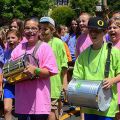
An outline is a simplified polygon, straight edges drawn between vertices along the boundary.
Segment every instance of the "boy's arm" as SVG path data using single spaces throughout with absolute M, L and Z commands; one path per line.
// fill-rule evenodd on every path
M 68 83 L 67 76 L 67 68 L 64 67 L 62 70 L 62 74 L 61 72 L 63 81 L 63 88 L 62 86 L 63 90 L 65 90 L 66 92 Z
M 119 73 L 116 77 L 110 78 L 106 78 L 103 82 L 103 88 L 107 88 L 105 89 L 112 87 L 113 84 L 120 82 L 120 75 Z

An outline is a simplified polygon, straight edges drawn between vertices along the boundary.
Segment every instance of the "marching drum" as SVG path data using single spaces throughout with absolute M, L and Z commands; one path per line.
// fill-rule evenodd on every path
M 67 93 L 68 101 L 71 105 L 83 107 L 86 107 L 100 110 L 101 111 L 105 111 L 109 108 L 112 97 L 112 90 L 110 89 L 103 89 L 102 86 L 102 81 L 98 80 L 99 81 L 84 80 L 80 80 L 72 79 L 69 84 L 68 87 Z
M 10 83 L 13 83 L 28 79 L 29 79 L 29 80 L 33 78 L 34 77 L 30 74 L 26 74 L 23 72 L 26 67 L 29 63 L 37 67 L 38 67 L 38 62 L 36 58 L 30 54 L 24 54 L 26 55 L 22 56 L 19 58 L 13 61 L 8 61 L 3 67 L 3 75 L 6 80 Z

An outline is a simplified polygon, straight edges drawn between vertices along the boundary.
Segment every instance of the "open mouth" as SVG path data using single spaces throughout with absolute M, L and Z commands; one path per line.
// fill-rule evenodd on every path
M 8 42 L 9 46 L 13 46 L 15 44 L 12 42 Z
M 116 37 L 115 33 L 110 33 L 110 35 L 113 39 L 114 38 Z
M 32 39 L 37 35 L 35 34 L 26 34 L 26 36 L 28 39 Z
M 88 28 L 84 25 L 82 25 L 81 24 L 80 29 Z

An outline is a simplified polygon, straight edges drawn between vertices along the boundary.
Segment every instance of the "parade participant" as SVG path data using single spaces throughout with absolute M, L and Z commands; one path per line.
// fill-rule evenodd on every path
M 88 22 L 91 16 L 89 13 L 81 13 L 79 17 L 79 28 L 80 26 L 81 35 L 78 37 L 76 45 L 76 57 L 78 57 L 78 55 L 84 51 L 86 49 L 92 44 L 92 42 L 89 36 L 88 31 Z M 81 120 L 84 120 L 84 115 L 85 114 L 81 113 Z
M 109 25 L 108 23 L 109 27 L 108 28 L 108 32 L 109 34 L 111 39 L 110 39 L 113 44 L 113 46 L 118 47 L 116 48 L 120 49 L 120 18 L 113 18 L 115 17 L 111 18 L 109 21 Z
M 4 88 L 4 114 L 5 120 L 12 120 L 12 113 L 11 115 L 12 107 L 13 100 L 15 97 L 15 93 L 14 95 L 15 90 L 15 86 L 10 84 L 6 82 Z M 6 34 L 6 40 L 8 44 L 9 48 L 5 50 L 5 62 L 6 62 L 10 59 L 12 50 L 16 47 L 21 39 L 21 35 L 18 31 L 14 30 L 9 30 Z
M 19 116 L 18 115 L 18 120 L 28 120 L 26 119 L 30 118 L 30 120 L 47 120 L 50 112 L 50 104 L 51 106 L 50 97 L 50 76 L 57 74 L 57 67 L 55 59 L 55 57 L 50 46 L 46 43 L 42 42 L 38 48 L 36 52 L 34 57 L 38 60 L 35 61 L 38 62 L 39 68 L 31 64 L 33 63 L 30 63 L 28 64 L 23 72 L 27 74 L 31 74 L 33 76 L 38 76 L 37 78 L 35 77 L 32 80 L 30 79 L 25 80 L 21 82 L 15 83 L 15 111 Z M 21 43 L 13 50 L 11 54 L 11 58 L 13 61 L 18 58 L 28 54 L 32 54 L 34 50 L 36 45 L 38 44 L 39 39 L 39 21 L 36 19 L 32 19 L 27 19 L 24 24 L 24 34 L 27 40 Z
M 79 26 L 78 25 L 78 21 L 75 19 L 74 19 L 71 21 L 69 33 L 65 35 L 65 36 L 61 38 L 64 42 L 66 42 L 70 50 L 70 52 L 72 57 L 72 61 L 73 63 L 72 63 L 74 67 L 74 61 L 75 63 L 76 58 L 75 53 L 76 47 L 77 39 L 80 34 Z
M 105 33 L 105 29 L 107 28 L 107 23 L 102 19 L 98 17 L 93 17 L 92 19 L 91 17 L 88 23 L 89 34 L 93 44 L 83 52 L 80 54 L 76 61 L 73 73 L 73 77 L 78 79 L 81 80 L 103 80 L 103 88 L 106 89 L 112 88 L 112 98 L 109 109 L 106 111 L 104 111 L 104 112 L 89 108 L 83 107 L 82 106 L 81 111 L 85 113 L 85 120 L 114 120 L 115 114 L 118 110 L 118 106 L 117 99 L 118 99 L 117 94 L 117 90 L 116 83 L 120 81 L 120 62 L 119 55 L 120 57 L 120 52 L 118 49 L 114 48 L 111 49 L 110 60 L 110 67 L 109 71 L 108 78 L 105 78 L 104 73 L 105 75 L 105 70 L 106 60 L 108 53 L 108 44 L 103 42 L 103 37 Z
M 76 56 L 77 58 L 80 53 L 81 53 L 88 47 L 92 44 L 92 42 L 89 36 L 88 32 L 88 28 L 87 25 L 88 27 L 88 22 L 91 16 L 89 13 L 81 13 L 79 18 L 80 20 L 79 21 L 79 25 L 81 32 L 81 34 L 78 38 L 76 46 Z
M 59 70 L 58 74 L 50 78 L 51 86 L 51 102 L 52 100 L 51 107 L 51 114 L 49 116 L 49 120 L 58 120 L 59 118 L 59 110 L 61 109 L 59 105 L 60 101 L 59 103 L 60 98 L 60 94 L 62 90 L 62 82 L 63 84 L 63 90 L 66 90 L 67 88 L 67 58 L 64 45 L 62 41 L 58 38 L 54 37 L 53 34 L 55 31 L 55 23 L 53 19 L 49 17 L 43 17 L 40 19 L 40 23 L 41 35 L 44 41 L 48 43 L 52 48 L 56 57 L 57 64 L 58 66 L 58 70 Z
M 120 11 L 115 11 L 114 13 L 113 11 L 112 18 L 119 18 L 120 20 Z
M 0 99 L 2 95 L 2 89 L 3 91 L 2 87 L 2 83 L 3 77 L 2 78 L 3 74 L 2 76 L 2 70 L 4 63 L 4 42 L 3 44 L 4 40 L 2 34 L 4 34 L 0 31 L 1 32 L 0 39 Z
M 17 30 L 21 35 L 23 38 L 23 21 L 20 20 L 20 19 L 14 18 L 16 19 L 12 19 L 9 24 L 7 32 L 9 30 Z M 5 49 L 9 49 L 9 46 L 6 40 L 5 41 L 4 45 L 5 43 Z M 6 35 L 6 32 L 5 33 Z M 25 38 L 24 37 L 24 39 L 25 39 Z
M 120 49 L 120 18 L 114 17 L 113 17 L 109 20 L 109 24 L 107 25 L 109 25 L 108 30 L 108 34 L 109 32 L 110 39 L 113 44 L 113 46 L 119 49 Z M 118 115 L 120 120 L 120 83 L 117 83 L 118 98 L 119 109 L 119 113 L 117 113 L 117 117 Z
M 21 34 L 23 31 L 23 21 L 22 21 L 19 19 L 15 19 L 17 18 L 13 19 L 12 20 L 10 23 L 9 29 L 12 30 L 16 30 L 20 32 Z
M 60 40 L 62 36 L 63 37 L 65 34 L 65 26 L 60 25 L 56 27 L 56 32 L 55 30 L 54 36 L 59 38 Z M 68 60 L 69 63 L 70 61 L 71 63 L 72 59 L 68 45 L 64 42 L 63 41 L 65 48 Z
M 7 35 L 3 32 L 3 28 L 1 31 L 0 29 L 0 44 L 3 49 L 5 49 L 6 36 Z
M 66 33 L 65 34 L 66 30 L 65 32 L 65 26 L 61 25 L 58 25 L 56 28 L 56 32 L 58 33 L 59 37 L 60 38 L 64 37 Z

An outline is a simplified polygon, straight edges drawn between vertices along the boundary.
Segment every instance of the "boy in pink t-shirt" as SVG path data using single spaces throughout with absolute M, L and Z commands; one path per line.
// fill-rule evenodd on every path
M 51 101 L 50 100 L 50 76 L 53 75 L 57 74 L 57 72 L 58 72 L 54 54 L 53 53 L 51 47 L 46 43 L 42 42 L 36 52 L 35 57 L 38 61 L 39 67 L 37 67 L 31 64 L 27 65 L 24 71 L 27 75 L 27 73 L 31 74 L 35 76 L 35 75 L 39 76 L 38 78 L 31 80 L 26 80 L 15 84 L 15 111 L 18 115 L 19 113 L 19 120 L 27 120 L 29 116 L 31 118 L 29 119 L 42 120 L 47 120 L 50 112 Z M 34 19 L 29 19 L 25 21 L 24 30 L 24 34 L 28 42 L 26 45 L 26 41 L 19 44 L 13 51 L 11 55 L 11 59 L 13 60 L 25 54 L 32 54 L 34 50 L 35 46 L 35 44 L 37 44 L 39 36 L 39 22 Z

